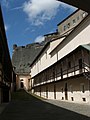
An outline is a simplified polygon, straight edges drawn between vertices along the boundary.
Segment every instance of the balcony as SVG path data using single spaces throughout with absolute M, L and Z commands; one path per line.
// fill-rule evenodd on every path
M 72 67 L 68 69 L 63 70 L 62 68 L 61 72 L 58 72 L 55 74 L 48 76 L 47 79 L 42 79 L 42 77 L 39 77 L 39 79 L 35 79 L 35 81 L 33 85 L 33 87 L 34 87 L 47 84 L 60 81 L 65 79 L 69 79 L 70 77 L 74 77 L 80 75 L 78 76 L 82 75 L 86 77 L 86 79 L 90 79 L 90 66 L 88 64 L 85 63 L 79 64 Z

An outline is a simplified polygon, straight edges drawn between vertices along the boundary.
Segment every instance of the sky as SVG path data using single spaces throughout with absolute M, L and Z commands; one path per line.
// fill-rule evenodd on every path
M 57 26 L 58 22 L 59 23 L 76 10 L 76 8 L 61 2 L 54 0 L 0 0 L 1 5 L 2 9 L 3 16 L 5 29 L 7 38 L 7 40 L 10 52 L 10 56 L 12 56 L 13 48 L 13 44 L 17 44 L 17 46 L 24 46 L 31 43 L 36 42 L 40 42 L 45 39 L 44 38 L 43 35 L 51 33 L 56 32 Z

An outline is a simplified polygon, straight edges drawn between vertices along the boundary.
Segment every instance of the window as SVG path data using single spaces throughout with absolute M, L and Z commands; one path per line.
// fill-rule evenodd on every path
M 20 81 L 25 81 L 22 79 L 20 79 Z
M 64 32 L 66 30 L 66 26 L 64 26 Z
M 77 23 L 76 22 L 75 18 L 74 20 L 73 18 L 73 24 Z
M 75 98 L 71 97 L 71 100 L 74 101 L 74 99 Z
M 82 98 L 85 103 L 86 99 L 87 98 Z
M 86 16 L 85 11 L 82 15 L 83 18 Z
M 69 24 L 68 22 L 67 27 L 70 28 L 70 23 Z
M 77 18 L 77 22 L 79 19 L 79 15 Z

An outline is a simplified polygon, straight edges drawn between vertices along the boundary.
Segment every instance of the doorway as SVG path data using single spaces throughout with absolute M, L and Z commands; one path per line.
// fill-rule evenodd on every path
M 54 99 L 56 99 L 56 85 L 54 85 Z
M 68 92 L 67 83 L 65 83 L 65 100 L 68 100 Z
M 24 86 L 22 81 L 21 84 L 21 88 L 25 87 Z
M 48 98 L 48 86 L 46 86 L 46 98 Z

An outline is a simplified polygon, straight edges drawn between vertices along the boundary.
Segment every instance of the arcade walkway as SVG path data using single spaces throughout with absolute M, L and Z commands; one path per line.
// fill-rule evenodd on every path
M 55 105 L 51 104 L 47 102 L 46 101 L 48 100 L 39 99 L 31 95 L 30 95 L 24 91 L 22 90 L 20 91 L 19 91 L 13 94 L 12 99 L 12 101 L 8 104 L 4 110 L 0 115 L 0 120 L 90 120 L 90 117 L 83 115 L 77 113 Z

